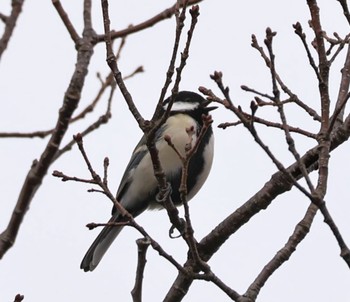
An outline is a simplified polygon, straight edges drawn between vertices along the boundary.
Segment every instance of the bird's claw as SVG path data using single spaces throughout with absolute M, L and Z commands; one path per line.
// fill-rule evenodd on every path
M 173 225 L 170 227 L 169 232 L 169 236 L 171 239 L 175 239 L 180 237 L 184 234 L 185 230 L 185 220 L 182 218 L 180 218 L 181 226 L 181 231 L 178 235 L 174 235 L 174 231 L 178 229 Z
M 172 192 L 172 188 L 170 183 L 168 182 L 167 181 L 166 187 L 161 189 L 156 195 L 156 202 L 162 204 L 168 199 Z

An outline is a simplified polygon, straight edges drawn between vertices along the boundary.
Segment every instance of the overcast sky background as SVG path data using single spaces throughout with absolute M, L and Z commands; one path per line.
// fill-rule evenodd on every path
M 90 178 L 79 151 L 75 148 L 54 163 L 34 199 L 22 225 L 16 243 L 0 262 L 0 301 L 12 301 L 17 293 L 23 294 L 26 301 L 131 301 L 130 292 L 134 283 L 137 254 L 135 240 L 141 236 L 134 230 L 126 227 L 93 273 L 85 273 L 79 269 L 81 259 L 100 230 L 88 231 L 84 226 L 90 222 L 104 222 L 109 219 L 111 204 L 102 195 L 86 192 L 91 186 L 71 182 L 63 183 L 50 175 L 54 169 L 69 175 Z M 308 106 L 319 108 L 317 83 L 299 39 L 293 32 L 292 23 L 301 22 L 311 41 L 313 36 L 307 24 L 309 13 L 306 1 L 253 1 L 205 0 L 200 6 L 200 15 L 180 89 L 197 91 L 198 86 L 205 86 L 219 93 L 209 76 L 214 70 L 220 70 L 236 104 L 248 109 L 253 95 L 241 91 L 239 87 L 244 84 L 266 93 L 272 92 L 270 76 L 259 54 L 250 46 L 252 33 L 256 34 L 262 46 L 267 25 L 278 33 L 274 43 L 277 69 L 285 82 Z M 0 131 L 33 131 L 53 128 L 75 64 L 76 52 L 68 34 L 50 1 L 26 1 L 13 36 L 0 64 Z M 215 128 L 219 123 L 236 119 L 222 108 L 213 113 L 216 141 L 216 153 L 212 172 L 205 186 L 190 204 L 195 236 L 199 240 L 221 221 L 260 189 L 276 169 L 242 126 L 224 130 Z M 290 259 L 267 281 L 257 301 L 350 301 L 350 272 L 342 258 L 337 244 L 321 215 L 317 215 L 310 233 Z M 276 199 L 268 209 L 258 214 L 226 243 L 209 263 L 216 274 L 227 284 L 240 293 L 244 292 L 264 266 L 286 242 L 309 205 L 309 201 L 295 189 Z M 163 85 L 174 40 L 175 20 L 170 19 L 142 32 L 129 36 L 119 64 L 123 74 L 128 74 L 141 64 L 147 71 L 127 81 L 127 85 L 144 117 L 150 118 Z M 118 92 L 113 103 L 113 119 L 84 140 L 86 149 L 95 168 L 101 172 L 104 156 L 110 157 L 109 184 L 115 192 L 131 153 L 142 134 Z M 1 139 L 0 144 L 0 191 L 0 231 L 6 227 L 24 179 L 33 160 L 39 157 L 48 139 Z M 332 153 L 330 165 L 330 180 L 326 199 L 329 208 L 348 245 L 350 241 L 349 164 L 349 145 L 345 144 Z M 172 5 L 174 1 L 110 1 L 112 28 L 118 30 L 145 20 Z M 161 301 L 178 273 L 173 267 L 150 248 L 144 281 L 144 301 Z M 181 239 L 173 240 L 168 238 L 169 221 L 165 212 L 148 212 L 138 218 L 138 222 L 181 264 L 185 261 L 186 247 Z M 98 72 L 104 77 L 109 71 L 105 61 L 105 47 L 103 43 L 96 47 L 79 108 L 90 103 L 99 89 Z M 338 1 L 320 1 L 323 28 L 331 35 L 335 31 L 344 36 L 349 30 Z M 286 166 L 293 161 L 280 131 L 258 126 L 259 133 L 271 149 Z M 212 284 L 196 280 L 184 301 L 229 301 L 228 297 Z M 317 132 L 319 126 L 305 114 L 293 108 L 286 109 L 289 124 Z M 82 1 L 61 1 L 78 31 L 82 30 Z M 107 103 L 102 102 L 86 120 L 71 127 L 64 140 L 68 142 L 74 134 L 82 130 L 104 112 Z M 331 78 L 331 98 L 335 100 L 344 56 L 340 56 Z M 93 1 L 94 29 L 102 34 L 101 1 Z M 294 134 L 300 154 L 314 146 L 313 142 Z M 259 109 L 258 114 L 278 121 L 278 115 L 271 109 Z M 9 13 L 9 1 L 0 1 L 0 12 Z

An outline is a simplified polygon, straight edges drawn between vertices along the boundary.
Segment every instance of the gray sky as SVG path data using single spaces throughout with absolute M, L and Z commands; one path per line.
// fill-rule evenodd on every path
M 84 226 L 90 222 L 105 222 L 109 217 L 111 205 L 102 195 L 85 192 L 91 187 L 76 183 L 63 183 L 50 175 L 54 169 L 68 174 L 88 178 L 89 174 L 76 147 L 52 165 L 26 216 L 15 245 L 0 262 L 0 301 L 11 301 L 18 292 L 26 296 L 24 301 L 131 301 L 130 293 L 134 282 L 137 249 L 134 241 L 141 236 L 134 230 L 125 228 L 93 274 L 79 270 L 80 261 L 99 230 L 89 231 Z M 248 109 L 253 95 L 242 92 L 239 87 L 244 84 L 266 93 L 271 93 L 270 76 L 259 54 L 250 47 L 252 32 L 263 45 L 265 28 L 269 26 L 278 33 L 275 39 L 276 67 L 287 85 L 309 106 L 319 108 L 317 84 L 300 41 L 293 31 L 292 24 L 301 21 L 310 42 L 312 34 L 307 24 L 309 17 L 306 1 L 293 1 L 293 5 L 287 6 L 285 0 L 253 1 L 205 0 L 200 6 L 200 15 L 180 89 L 197 91 L 198 86 L 205 86 L 219 92 L 208 76 L 215 70 L 221 70 L 235 102 Z M 68 34 L 50 1 L 27 1 L 14 34 L 0 64 L 0 131 L 24 131 L 45 130 L 53 127 L 74 67 L 76 52 Z M 276 169 L 242 126 L 225 130 L 215 129 L 216 153 L 212 172 L 205 186 L 190 204 L 195 236 L 199 240 L 221 221 L 260 189 Z M 350 301 L 350 273 L 344 261 L 338 256 L 340 251 L 328 227 L 318 215 L 309 234 L 289 260 L 268 281 L 260 293 L 258 301 Z M 309 202 L 302 194 L 294 190 L 276 199 L 270 207 L 257 215 L 231 238 L 209 262 L 213 270 L 224 282 L 242 294 L 263 267 L 284 244 L 305 212 Z M 150 118 L 164 82 L 173 43 L 175 20 L 171 19 L 128 38 L 119 64 L 123 74 L 128 74 L 141 64 L 147 71 L 127 81 L 127 85 L 143 115 Z M 105 126 L 85 139 L 85 147 L 96 170 L 101 171 L 104 156 L 110 157 L 109 181 L 112 191 L 116 190 L 131 153 L 141 133 L 118 92 L 113 104 L 113 119 Z M 6 226 L 24 179 L 33 159 L 39 157 L 47 141 L 39 139 L 27 140 L 3 139 L 0 143 L 0 165 L 3 171 L 0 175 L 1 202 L 0 231 Z M 345 144 L 331 154 L 330 180 L 326 199 L 329 209 L 346 241 L 350 243 L 349 168 L 349 146 Z M 161 301 L 176 276 L 176 270 L 165 260 L 150 248 L 144 282 L 144 301 Z M 112 29 L 120 29 L 147 19 L 173 3 L 173 1 L 131 1 L 115 1 L 111 8 Z M 181 263 L 185 262 L 186 248 L 181 239 L 173 240 L 167 237 L 169 226 L 166 212 L 146 212 L 138 220 L 163 247 Z M 96 71 L 104 77 L 109 71 L 106 65 L 104 44 L 100 44 L 95 51 L 82 97 L 81 108 L 92 100 L 99 88 Z M 349 31 L 337 1 L 319 1 L 324 29 L 331 35 L 335 31 L 342 35 Z M 277 130 L 258 127 L 259 133 L 275 154 L 286 166 L 293 161 L 281 133 Z M 184 301 L 229 301 L 215 285 L 196 281 Z M 291 124 L 316 132 L 319 126 L 301 111 L 287 109 L 287 117 Z M 61 1 L 80 33 L 82 26 L 82 1 Z M 82 130 L 105 111 L 105 103 L 101 103 L 93 114 L 85 121 L 72 126 L 63 142 L 68 142 L 72 135 Z M 214 125 L 236 119 L 222 108 L 214 113 Z M 330 88 L 332 100 L 336 97 L 340 75 L 339 69 L 335 68 L 331 78 Z M 94 27 L 102 34 L 100 1 L 94 1 Z M 294 136 L 301 154 L 315 144 L 299 136 Z M 258 114 L 277 121 L 277 115 L 272 110 L 259 109 Z M 8 12 L 8 6 L 0 2 L 0 12 Z M 341 66 L 344 56 L 339 56 L 337 66 Z

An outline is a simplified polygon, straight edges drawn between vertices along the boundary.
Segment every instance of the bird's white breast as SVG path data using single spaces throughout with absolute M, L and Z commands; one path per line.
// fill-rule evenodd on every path
M 182 166 L 182 164 L 178 154 L 173 149 L 164 139 L 164 135 L 170 137 L 172 143 L 176 149 L 182 156 L 186 156 L 186 147 L 193 147 L 197 139 L 197 134 L 196 136 L 198 126 L 196 121 L 188 115 L 182 114 L 176 114 L 176 115 L 169 117 L 167 121 L 164 129 L 164 133 L 162 138 L 156 145 L 159 152 L 159 158 L 161 162 L 165 174 L 171 174 L 171 173 L 179 170 Z

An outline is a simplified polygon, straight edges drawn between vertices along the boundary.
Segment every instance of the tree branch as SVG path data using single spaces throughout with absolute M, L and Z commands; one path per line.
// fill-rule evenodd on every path
M 135 283 L 134 287 L 131 292 L 132 296 L 134 302 L 141 302 L 142 300 L 142 286 L 144 270 L 147 262 L 146 257 L 147 250 L 150 244 L 150 241 L 144 238 L 143 238 L 136 240 L 136 241 L 138 249 L 138 258 L 136 274 Z
M 1 58 L 3 53 L 7 47 L 10 39 L 12 35 L 17 22 L 17 20 L 22 10 L 22 5 L 23 7 L 24 0 L 13 0 L 12 2 L 11 0 L 12 6 L 11 14 L 5 18 L 4 17 L 3 15 L 2 20 L 4 23 L 5 21 L 5 27 L 4 32 L 0 40 L 0 60 Z
M 147 20 L 136 25 L 129 26 L 128 28 L 118 31 L 111 31 L 111 39 L 113 40 L 119 38 L 124 37 L 133 33 L 135 33 L 151 27 L 160 22 L 167 19 L 171 18 L 174 14 L 176 10 L 176 4 L 174 4 L 174 5 L 151 18 Z M 187 1 L 187 6 L 190 6 L 198 3 L 204 0 L 191 0 Z M 97 38 L 97 42 L 101 42 L 105 41 L 106 37 L 106 34 L 102 35 L 98 35 Z M 180 7 L 182 6 L 181 4 Z
M 68 14 L 67 14 L 62 5 L 60 1 L 61 0 L 52 0 L 52 4 L 53 4 L 57 12 L 66 28 L 71 37 L 71 38 L 76 45 L 77 45 L 81 38 L 78 34 L 69 18 Z
M 92 36 L 85 36 L 82 41 L 81 47 L 78 48 L 77 63 L 68 88 L 65 94 L 62 107 L 61 107 L 55 129 L 52 134 L 48 143 L 39 159 L 34 161 L 33 164 L 26 177 L 10 220 L 5 230 L 0 235 L 0 260 L 8 250 L 14 243 L 25 214 L 37 190 L 40 188 L 42 181 L 54 159 L 63 138 L 67 130 L 73 113 L 77 107 L 80 100 L 85 78 L 87 74 L 89 62 L 93 53 L 93 49 Z

